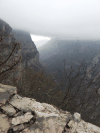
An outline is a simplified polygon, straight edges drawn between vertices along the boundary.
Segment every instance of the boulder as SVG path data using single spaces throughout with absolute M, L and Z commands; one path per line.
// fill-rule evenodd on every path
M 3 110 L 5 111 L 3 112 L 7 112 L 5 113 L 9 115 L 9 117 L 15 115 L 16 113 L 16 109 L 15 111 L 14 107 L 9 104 L 6 104 L 0 108 Z
M 75 122 L 80 122 L 81 118 L 81 115 L 78 113 L 74 113 L 73 118 Z

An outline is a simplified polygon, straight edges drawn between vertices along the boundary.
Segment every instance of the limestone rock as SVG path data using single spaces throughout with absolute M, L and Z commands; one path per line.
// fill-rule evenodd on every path
M 100 133 L 100 128 L 92 124 L 86 122 L 81 119 L 81 115 L 78 113 L 77 112 L 72 115 L 69 112 L 57 109 L 57 107 L 55 107 L 52 105 L 45 103 L 40 103 L 33 99 L 19 96 L 18 94 L 15 94 L 13 97 L 11 92 L 9 95 L 10 99 L 7 100 L 5 104 L 0 107 L 1 112 L 0 113 L 0 133 Z M 1 85 L 3 89 L 0 91 L 0 95 L 1 95 L 3 91 L 7 90 L 7 88 L 11 89 L 11 91 L 15 93 L 15 88 L 10 86 L 5 86 Z M 8 115 L 9 114 L 11 115 Z M 10 117 L 11 116 L 13 117 Z
M 10 96 L 16 93 L 17 93 L 17 91 L 16 87 L 4 85 L 0 84 L 0 106 L 6 103 L 7 100 L 9 100 Z
M 12 115 L 16 114 L 16 110 L 13 108 L 14 107 L 8 104 L 5 105 L 0 108 L 5 111 L 9 116 L 14 116 Z
M 80 122 L 81 118 L 81 115 L 78 113 L 74 113 L 73 118 L 75 122 Z
M 3 115 L 0 111 L 0 133 L 7 133 L 7 132 L 10 127 L 10 123 L 8 118 L 4 113 Z
M 20 131 L 24 129 L 24 124 L 19 124 L 21 125 L 18 125 L 12 128 L 12 130 L 16 132 L 16 131 Z
M 23 113 L 25 112 L 21 111 L 17 113 L 13 116 L 15 117 L 20 116 L 25 114 Z
M 100 133 L 100 128 L 92 124 L 86 122 L 82 120 L 78 123 L 73 120 L 71 120 L 68 125 L 69 127 L 69 133 Z
M 4 89 L 4 90 L 9 92 L 10 94 L 10 95 L 18 93 L 17 92 L 17 88 L 9 85 L 10 86 L 6 85 L 0 84 L 0 88 Z
M 21 124 L 27 122 L 29 122 L 32 117 L 33 119 L 33 114 L 32 116 L 31 112 L 28 112 L 26 113 L 22 116 L 18 116 L 12 119 L 12 124 L 15 125 Z
M 43 118 L 38 118 L 36 122 L 35 121 L 35 125 L 34 123 L 32 127 L 31 125 L 31 127 L 26 130 L 28 131 L 24 131 L 21 133 L 29 133 L 27 132 L 32 133 L 62 133 L 64 127 L 62 126 L 64 125 L 60 125 L 62 124 L 58 121 L 58 117 L 52 117 L 54 116 L 50 117 L 46 117 L 44 118 L 42 117 Z
M 51 105 L 50 104 L 42 103 L 42 105 L 45 109 L 46 113 L 48 110 L 49 114 L 51 112 L 59 113 L 59 111 Z
M 25 112 L 29 111 L 33 110 L 31 111 L 37 111 L 35 110 L 39 111 L 44 110 L 44 108 L 41 103 L 35 101 L 34 99 L 32 100 L 29 98 L 24 97 L 24 98 L 20 96 L 17 94 L 10 100 L 9 104 L 10 103 L 11 104 L 20 110 L 26 111 Z

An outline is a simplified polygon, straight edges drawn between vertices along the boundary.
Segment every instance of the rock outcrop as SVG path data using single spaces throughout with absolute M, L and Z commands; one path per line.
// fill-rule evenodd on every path
M 78 113 L 70 114 L 69 112 L 58 109 L 52 105 L 45 103 L 40 103 L 33 99 L 25 97 L 22 97 L 17 94 L 17 89 L 16 87 L 0 84 L 0 133 L 100 133 L 100 128 L 94 125 L 84 121 L 81 119 L 81 115 Z
M 6 76 L 7 80 L 10 80 L 11 83 L 11 80 L 10 79 L 16 78 L 15 79 L 17 82 L 18 80 L 17 81 L 18 77 L 20 77 L 21 65 L 21 64 L 20 62 L 19 64 L 21 55 L 21 50 L 19 44 L 14 37 L 12 33 L 12 28 L 7 23 L 0 19 L 0 82 L 2 81 L 2 83 L 4 79 Z M 4 72 L 2 71 L 6 71 L 6 75 L 1 74 L 2 73 Z M 7 75 L 7 71 L 12 70 L 13 68 L 13 71 L 10 71 Z M 8 75 L 9 78 L 7 78 Z M 13 67 L 14 66 L 16 67 Z
M 38 52 L 34 43 L 31 38 L 30 34 L 26 32 L 17 30 L 12 30 L 12 28 L 6 22 L 1 19 L 0 20 L 0 73 L 8 68 L 13 66 L 13 65 L 21 56 L 21 60 L 20 61 L 12 71 L 12 68 L 11 68 L 10 72 L 6 73 L 6 77 L 5 75 L 1 76 L 0 74 L 0 82 L 3 83 L 8 84 L 13 84 L 13 81 L 16 81 L 16 83 L 20 82 L 21 72 L 23 68 L 26 68 L 30 67 L 36 71 L 39 71 L 42 67 L 39 61 L 39 52 Z M 16 47 L 14 46 L 17 44 L 19 44 Z M 2 62 L 6 62 L 5 61 L 7 62 L 3 64 Z M 12 52 L 13 50 L 13 54 Z M 10 55 L 11 53 L 11 57 Z M 14 48 L 15 47 L 15 50 Z M 1 65 L 2 64 L 4 65 Z M 12 83 L 11 82 L 12 80 Z
M 36 70 L 40 70 L 41 66 L 39 60 L 39 52 L 38 52 L 36 47 L 34 43 L 31 38 L 30 33 L 29 33 L 25 31 L 19 30 L 14 30 L 13 28 L 13 34 L 17 41 L 21 43 L 21 48 L 22 56 L 22 60 L 23 64 L 22 62 L 24 68 L 30 67 Z

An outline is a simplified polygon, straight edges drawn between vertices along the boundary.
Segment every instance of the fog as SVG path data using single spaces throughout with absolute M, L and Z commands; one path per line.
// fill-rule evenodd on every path
M 0 18 L 4 20 L 11 25 L 12 29 L 13 28 L 21 29 L 29 31 L 32 34 L 45 36 L 57 38 L 74 39 L 100 39 L 100 1 L 98 0 L 0 0 Z

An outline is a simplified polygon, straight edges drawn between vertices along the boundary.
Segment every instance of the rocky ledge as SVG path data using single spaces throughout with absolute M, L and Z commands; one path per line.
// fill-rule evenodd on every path
M 0 133 L 100 133 L 100 128 L 94 125 L 84 121 L 81 119 L 81 115 L 78 113 L 74 113 L 73 115 L 66 111 L 60 110 L 55 107 L 52 105 L 45 103 L 40 103 L 33 99 L 19 96 L 17 93 L 17 88 L 15 87 L 0 84 Z

